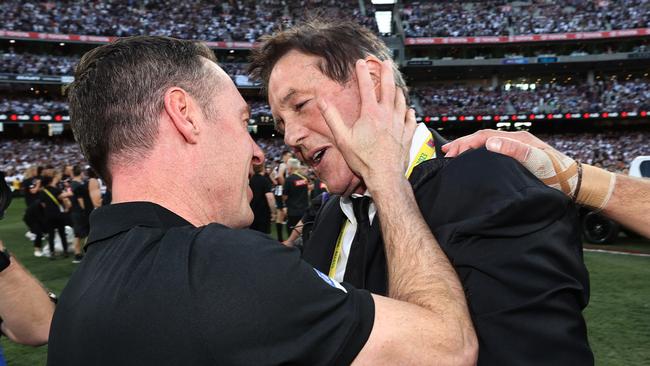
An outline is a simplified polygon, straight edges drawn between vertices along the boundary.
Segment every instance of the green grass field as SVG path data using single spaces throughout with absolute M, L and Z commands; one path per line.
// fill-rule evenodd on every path
M 596 357 L 596 365 L 650 365 L 650 257 L 638 257 L 600 253 L 585 253 L 585 259 L 591 275 L 591 302 L 585 313 L 588 324 L 590 341 Z M 70 259 L 50 261 L 45 258 L 34 258 L 31 245 L 24 236 L 26 229 L 21 220 L 24 207 L 22 200 L 16 199 L 7 213 L 6 219 L 0 222 L 0 237 L 12 253 L 47 287 L 56 293 L 60 293 L 75 268 Z M 16 345 L 4 337 L 0 340 L 9 365 L 17 365 L 32 366 L 45 364 L 47 347 L 33 348 Z M 644 244 L 634 243 L 635 249 L 645 249 Z M 649 244 L 646 250 L 650 252 Z

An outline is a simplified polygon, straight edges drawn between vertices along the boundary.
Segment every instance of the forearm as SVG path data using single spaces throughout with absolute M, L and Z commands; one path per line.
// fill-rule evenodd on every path
M 91 201 L 95 209 L 101 207 L 101 194 L 99 190 L 98 188 L 98 190 L 90 192 Z
M 388 275 L 388 293 L 391 298 L 411 303 L 430 311 L 435 318 L 437 336 L 452 346 L 464 347 L 477 341 L 474 332 L 463 290 L 456 273 L 422 217 L 410 186 L 406 180 L 402 180 L 397 189 L 388 189 L 384 192 L 370 189 L 380 218 L 386 254 Z
M 302 218 L 291 231 L 290 235 L 289 236 L 286 241 L 288 243 L 292 243 L 299 238 L 302 233 L 302 229 L 303 225 Z
M 13 257 L 10 266 L 0 273 L 0 312 L 0 316 L 3 320 L 2 330 L 9 338 L 18 343 L 35 346 L 47 343 L 51 321 L 54 310 L 54 305 L 50 300 L 45 289 L 40 284 L 27 270 L 18 263 Z
M 646 237 L 650 238 L 650 216 L 647 211 L 650 210 L 650 179 L 644 179 L 631 177 L 621 174 L 617 174 L 616 179 L 616 184 L 610 199 L 607 203 L 603 210 L 603 214 L 629 228 Z
M 270 192 L 265 194 L 265 198 L 266 198 L 269 209 L 272 215 L 275 215 L 276 212 L 275 199 L 272 193 L 271 194 Z

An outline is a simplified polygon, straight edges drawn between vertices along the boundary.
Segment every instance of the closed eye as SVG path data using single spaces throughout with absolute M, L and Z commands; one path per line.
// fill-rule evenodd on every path
M 294 106 L 295 111 L 299 111 L 312 99 L 309 99 L 305 101 L 298 104 Z

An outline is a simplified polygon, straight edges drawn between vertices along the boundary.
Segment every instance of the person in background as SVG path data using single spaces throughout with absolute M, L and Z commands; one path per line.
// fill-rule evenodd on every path
M 292 158 L 288 160 L 287 165 L 288 176 L 285 181 L 283 189 L 283 200 L 287 211 L 288 223 L 288 230 L 290 234 L 293 231 L 309 206 L 309 194 L 308 190 L 309 180 L 303 173 L 303 169 L 298 159 Z
M 106 188 L 102 181 L 98 176 L 94 169 L 89 166 L 86 170 L 86 174 L 88 177 L 88 191 L 92 207 L 86 208 L 92 210 L 101 207 L 104 203 L 103 197 L 106 193 L 102 193 L 102 187 L 105 191 Z
M 83 242 L 88 235 L 89 229 L 89 214 L 90 216 L 89 204 L 92 205 L 89 194 L 87 181 L 84 181 L 83 172 L 80 166 L 76 165 L 72 169 L 72 178 L 70 182 L 71 191 L 72 191 L 70 214 L 74 232 L 74 240 L 73 244 L 74 252 L 74 256 L 73 263 L 80 263 L 83 257 L 81 247 Z
M 43 256 L 42 249 L 42 238 L 46 230 L 46 226 L 43 209 L 40 203 L 39 193 L 41 188 L 41 177 L 39 173 L 42 168 L 33 166 L 28 168 L 25 174 L 25 178 L 21 185 L 22 192 L 24 196 L 26 207 L 23 219 L 32 235 L 27 234 L 29 239 L 33 242 L 34 248 L 34 256 L 39 257 Z
M 252 191 L 253 195 L 250 205 L 254 215 L 254 220 L 249 229 L 260 231 L 269 235 L 271 231 L 271 222 L 274 221 L 276 213 L 275 201 L 272 191 L 273 189 L 271 180 L 265 173 L 265 169 L 263 164 L 251 166 L 254 172 L 249 181 L 249 185 Z
M 286 179 L 289 175 L 287 167 L 287 163 L 289 159 L 294 158 L 291 152 L 286 150 L 282 152 L 280 164 L 277 166 L 277 170 L 274 173 L 273 178 L 276 182 L 274 192 L 276 203 L 276 216 L 275 220 L 276 224 L 276 232 L 278 241 L 282 242 L 284 237 L 284 228 L 286 224 L 287 216 L 287 209 L 283 197 L 283 190 Z
M 66 217 L 65 215 L 67 211 L 65 200 L 72 197 L 72 192 L 67 191 L 63 191 L 58 188 L 58 184 L 60 180 L 60 174 L 53 177 L 47 176 L 43 178 L 42 186 L 39 196 L 40 204 L 43 210 L 48 236 L 48 241 L 50 252 L 50 259 L 56 259 L 55 246 L 55 230 L 59 235 L 63 250 L 62 257 L 68 258 L 68 244 L 65 231 Z

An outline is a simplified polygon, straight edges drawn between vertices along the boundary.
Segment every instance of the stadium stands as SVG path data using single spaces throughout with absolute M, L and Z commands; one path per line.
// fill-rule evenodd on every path
M 592 85 L 584 84 L 525 84 L 525 89 L 512 86 L 492 88 L 476 86 L 451 84 L 413 89 L 413 94 L 420 102 L 423 115 L 481 115 L 545 113 L 567 113 L 637 111 L 650 110 L 650 82 L 646 79 L 638 79 L 626 81 L 609 80 L 597 81 Z
M 140 6 L 132 6 L 133 2 L 123 0 L 71 3 L 61 0 L 35 3 L 13 0 L 0 2 L 0 13 L 4 20 L 3 29 L 15 31 L 29 31 L 45 33 L 90 35 L 106 36 L 157 35 L 170 36 L 187 39 L 199 39 L 209 41 L 237 41 L 254 42 L 262 35 L 271 33 L 275 28 L 293 24 L 297 20 L 318 13 L 336 18 L 346 17 L 359 20 L 363 24 L 374 27 L 374 17 L 361 14 L 357 0 L 293 0 L 289 1 L 271 0 L 256 1 L 250 0 L 242 0 L 223 2 L 198 1 L 174 2 L 168 0 L 140 2 Z
M 507 1 L 489 1 L 406 1 L 402 13 L 404 30 L 407 37 L 453 37 L 476 36 L 500 36 L 597 31 L 601 30 L 645 28 L 650 27 L 650 2 L 643 0 L 596 1 L 571 0 L 563 1 L 535 0 L 513 4 Z

